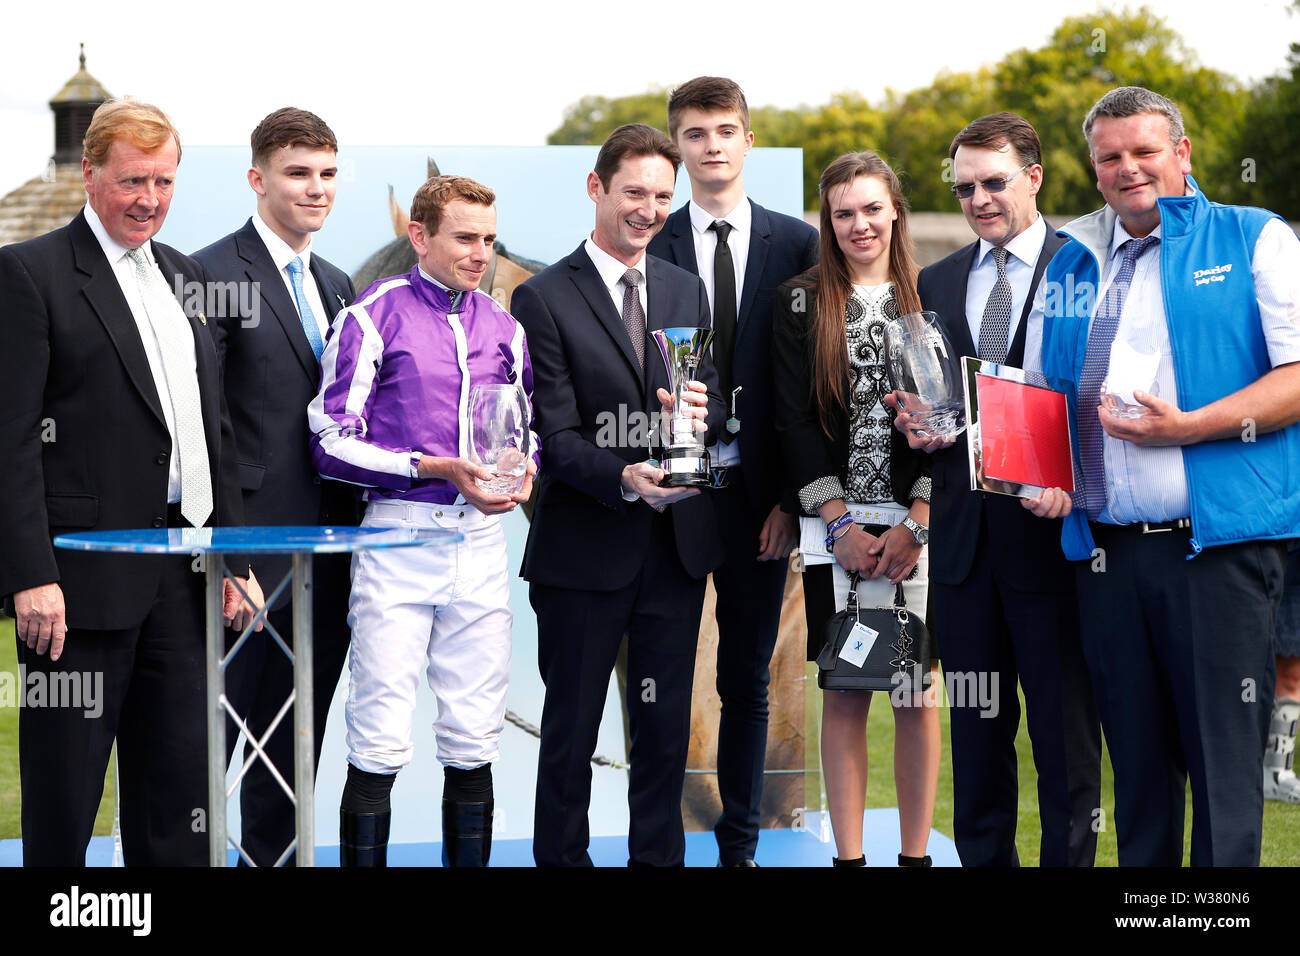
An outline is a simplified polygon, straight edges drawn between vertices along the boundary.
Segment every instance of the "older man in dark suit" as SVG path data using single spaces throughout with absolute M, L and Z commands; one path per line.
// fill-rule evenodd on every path
M 320 385 L 319 357 L 332 320 L 355 296 L 349 276 L 312 251 L 312 239 L 330 212 L 338 181 L 337 141 L 331 129 L 315 114 L 288 106 L 266 116 L 251 134 L 252 162 L 247 178 L 256 196 L 257 211 L 242 228 L 194 254 L 226 296 L 210 322 L 224 370 L 225 392 L 235 430 L 246 522 L 251 525 L 357 525 L 361 516 L 354 487 L 320 479 L 311 461 L 306 409 Z M 313 560 L 313 663 L 315 696 L 314 735 L 317 762 L 331 699 L 350 644 L 347 621 L 350 555 L 317 555 Z M 261 737 L 293 689 L 292 665 L 267 634 L 256 635 L 236 656 L 228 673 L 227 694 L 254 734 Z M 242 847 L 256 865 L 275 865 L 295 836 L 294 806 L 262 760 L 256 760 L 241 784 Z M 293 779 L 293 724 L 291 714 L 284 717 L 266 749 L 283 778 Z M 268 592 L 288 571 L 288 558 L 263 555 L 253 565 Z M 287 590 L 268 616 L 276 632 L 286 637 L 292 633 L 292 610 Z
M 695 489 L 659 488 L 664 471 L 646 459 L 645 436 L 649 422 L 670 404 L 667 371 L 648 329 L 709 326 L 708 299 L 699 278 L 644 252 L 668 215 L 680 153 L 667 137 L 648 126 L 628 125 L 613 132 L 602 147 L 586 188 L 596 207 L 595 231 L 574 252 L 516 289 L 512 302 L 514 315 L 526 330 L 535 379 L 535 425 L 545 453 L 523 569 L 538 622 L 539 664 L 546 687 L 535 811 L 534 855 L 539 866 L 589 865 L 587 815 L 593 754 L 609 679 L 622 637 L 628 635 L 627 701 L 631 734 L 629 854 L 631 865 L 671 866 L 683 863 L 684 839 L 680 805 L 688 743 L 694 656 L 707 574 L 723 559 L 710 499 Z M 707 387 L 708 443 L 724 416 L 711 363 L 706 361 L 690 398 L 692 414 L 704 418 Z
M 0 251 L 0 396 L 8 421 L 0 433 L 0 461 L 5 462 L 0 497 L 0 594 L 13 595 L 20 666 L 50 683 L 102 675 L 102 714 L 64 706 L 24 707 L 19 721 L 24 857 L 26 865 L 83 866 L 113 742 L 118 748 L 123 851 L 127 865 L 204 865 L 209 841 L 202 820 L 207 803 L 203 581 L 187 557 L 113 556 L 54 550 L 51 538 L 60 532 L 237 524 L 242 521 L 233 439 L 220 390 L 217 359 L 202 311 L 187 315 L 179 301 L 198 301 L 206 279 L 200 265 L 152 239 L 166 219 L 181 151 L 175 128 L 158 108 L 127 99 L 106 103 L 97 110 L 85 136 L 83 170 L 88 205 L 67 227 Z M 228 584 L 226 619 L 245 618 Z
M 1015 742 L 1020 719 L 1017 679 L 1024 691 L 1038 784 L 1042 865 L 1092 865 L 1099 819 L 1100 730 L 1079 640 L 1079 620 L 1072 575 L 1059 550 L 1060 522 L 1039 520 L 1012 498 L 970 490 L 965 435 L 946 449 L 911 434 L 907 414 L 895 421 L 913 446 L 934 451 L 930 573 L 934 611 L 946 673 L 974 674 L 995 692 L 988 707 L 954 706 L 951 719 L 954 784 L 954 837 L 965 866 L 1018 866 L 1015 844 L 1018 793 Z M 978 240 L 921 271 L 918 287 L 924 308 L 937 312 L 956 353 L 1018 367 L 1024 366 L 1027 331 L 1043 317 L 1032 310 L 1035 289 L 1062 239 L 1049 230 L 1035 205 L 1043 174 L 1038 136 L 1030 123 L 1013 113 L 997 113 L 976 119 L 955 137 L 949 149 L 955 178 L 954 192 Z

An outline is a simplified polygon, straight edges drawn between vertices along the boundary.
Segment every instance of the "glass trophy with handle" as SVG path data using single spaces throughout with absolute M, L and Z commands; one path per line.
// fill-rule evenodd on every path
M 477 486 L 490 494 L 511 495 L 519 491 L 526 475 L 528 461 L 533 452 L 528 401 L 521 384 L 482 384 L 472 386 L 469 413 L 469 459 L 495 473 L 490 480 L 476 479 Z
M 708 328 L 676 327 L 650 331 L 667 368 L 670 388 L 674 401 L 672 414 L 668 421 L 667 434 L 660 458 L 660 466 L 667 473 L 661 483 L 662 487 L 712 487 L 712 479 L 709 456 L 695 429 L 695 419 L 684 413 L 689 406 L 682 398 L 688 382 L 697 378 L 698 368 L 712 337 L 712 330 Z
M 933 312 L 924 311 L 905 314 L 886 322 L 884 333 L 890 383 L 897 396 L 900 408 L 911 416 L 914 432 L 922 437 L 931 437 L 952 441 L 965 430 L 965 405 L 957 357 Z

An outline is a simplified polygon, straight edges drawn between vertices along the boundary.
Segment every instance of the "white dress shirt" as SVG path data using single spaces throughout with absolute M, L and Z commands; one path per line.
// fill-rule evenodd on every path
M 1157 522 L 1189 517 L 1190 505 L 1181 447 L 1143 447 L 1104 434 L 1105 471 L 1109 498 L 1098 520 L 1122 524 L 1143 521 Z M 1263 332 L 1272 367 L 1300 361 L 1300 240 L 1284 222 L 1275 219 L 1265 223 L 1252 254 L 1252 273 Z M 1178 405 L 1177 384 L 1171 353 L 1160 268 L 1160 243 L 1155 243 L 1138 259 L 1116 332 L 1116 340 L 1141 344 L 1141 351 L 1160 355 L 1154 380 L 1157 397 Z M 1025 368 L 1040 371 L 1042 322 L 1046 281 L 1039 283 L 1027 333 Z M 1117 218 L 1105 262 L 1101 264 L 1101 279 L 1094 302 L 1101 303 L 1122 259 L 1118 246 L 1131 237 Z M 1150 235 L 1160 236 L 1159 224 Z
M 736 306 L 738 310 L 743 294 L 743 285 L 752 228 L 752 208 L 748 199 L 742 194 L 740 201 L 725 217 L 715 217 L 691 200 L 688 205 L 698 273 L 705 285 L 712 316 L 715 302 L 715 257 L 717 246 L 717 233 L 709 228 L 716 221 L 724 221 L 733 227 L 727 239 L 735 271 Z M 741 464 L 740 443 L 734 440 L 728 443 L 718 441 L 709 447 L 711 463 L 719 467 L 731 467 Z M 729 416 L 731 408 L 731 395 L 723 395 L 724 402 Z
M 144 347 L 151 374 L 163 413 L 171 450 L 169 457 L 167 499 L 169 504 L 179 503 L 181 496 L 181 480 L 175 417 L 159 345 L 145 308 L 132 260 L 128 257 L 129 249 L 116 242 L 108 233 L 88 201 L 84 208 L 85 218 L 113 270 L 114 275 L 128 305 Z M 197 367 L 192 336 L 187 339 L 191 345 L 188 357 L 188 368 L 197 380 Z M 174 319 L 189 324 L 178 300 L 172 299 Z M 151 243 L 147 241 L 141 246 L 153 268 L 158 269 Z M 171 277 L 161 276 L 165 284 L 172 285 Z M 173 317 L 169 311 L 168 321 Z
M 714 304 L 715 253 L 717 246 L 717 233 L 709 228 L 714 221 L 724 221 L 733 227 L 727 239 L 735 271 L 735 285 L 737 308 L 743 295 L 743 286 L 752 226 L 752 209 L 749 201 L 743 194 L 740 201 L 725 217 L 715 217 L 691 200 L 688 205 L 698 273 L 705 286 L 712 315 Z
M 324 303 L 310 268 L 310 235 L 307 248 L 300 253 L 296 252 L 263 221 L 259 214 L 255 212 L 252 218 L 253 225 L 271 257 L 289 294 L 290 301 L 297 307 L 297 303 L 288 266 L 296 258 L 301 258 L 303 271 L 303 289 L 323 342 L 335 315 L 345 307 L 345 302 Z
M 1165 521 L 1189 516 L 1190 508 L 1182 448 L 1141 446 L 1105 435 L 1104 442 L 1108 503 L 1099 520 L 1122 524 L 1143 521 Z M 1273 219 L 1261 231 L 1252 254 L 1252 269 L 1262 328 L 1272 367 L 1300 361 L 1300 240 L 1282 221 Z M 1138 260 L 1116 333 L 1116 342 L 1135 342 L 1140 350 L 1159 354 L 1154 390 L 1157 397 L 1178 405 L 1177 384 L 1167 323 L 1160 267 L 1159 244 L 1154 244 Z M 1097 301 L 1101 302 L 1122 259 L 1120 246 L 1131 237 L 1117 218 Z M 1159 224 L 1150 235 L 1160 237 Z
M 1013 299 L 1007 340 L 1008 348 L 1016 336 L 1025 302 L 1033 293 L 1032 281 L 1035 267 L 1046 239 L 1046 224 L 1040 213 L 1033 223 L 1003 245 L 1007 251 L 1006 274 L 1011 287 Z M 981 326 L 988 298 L 997 280 L 997 263 L 991 252 L 995 246 L 981 237 L 975 260 L 968 277 L 966 301 L 966 316 L 972 342 L 978 347 Z
M 632 266 L 628 266 L 613 257 L 594 243 L 593 239 L 589 237 L 585 242 L 584 249 L 596 268 L 611 298 L 616 314 L 621 317 L 625 287 L 620 281 L 630 267 L 635 269 L 641 277 L 638 287 L 638 293 L 643 313 L 647 318 L 647 328 L 649 328 L 648 317 L 645 260 L 645 254 Z M 650 355 L 650 351 L 648 347 L 646 353 L 648 362 Z

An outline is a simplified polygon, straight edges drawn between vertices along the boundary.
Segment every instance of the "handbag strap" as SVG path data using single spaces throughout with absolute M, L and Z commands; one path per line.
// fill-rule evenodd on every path
M 857 571 L 848 571 L 849 586 L 845 609 L 852 612 L 856 615 L 858 612 L 858 604 L 857 587 L 861 580 L 861 574 Z
M 848 571 L 849 587 L 845 610 L 857 613 L 858 605 L 857 588 L 862 579 L 860 572 L 856 571 Z M 906 609 L 907 606 L 902 581 L 895 585 L 894 607 Z

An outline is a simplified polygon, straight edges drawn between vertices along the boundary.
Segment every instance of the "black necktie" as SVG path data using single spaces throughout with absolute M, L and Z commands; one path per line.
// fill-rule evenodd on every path
M 718 374 L 721 392 L 725 403 L 729 402 L 732 389 L 732 355 L 734 348 L 737 313 L 735 270 L 732 255 L 727 240 L 733 227 L 724 221 L 714 221 L 709 228 L 717 234 L 717 242 L 714 259 L 714 280 L 712 357 Z M 719 438 L 725 442 L 733 441 L 736 436 L 724 430 Z

